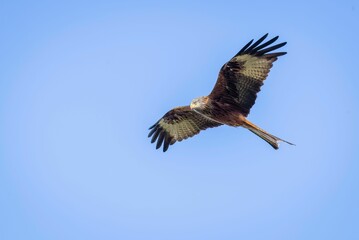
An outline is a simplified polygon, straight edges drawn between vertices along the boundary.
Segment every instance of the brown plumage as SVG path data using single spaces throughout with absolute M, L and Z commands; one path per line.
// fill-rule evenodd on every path
M 223 125 L 223 124 L 236 127 L 241 126 L 248 129 L 270 144 L 273 148 L 278 149 L 278 142 L 280 141 L 292 144 L 266 132 L 255 125 L 246 119 L 249 113 L 251 108 L 254 104 L 258 93 L 271 68 L 273 63 L 278 57 L 287 54 L 283 52 L 269 53 L 280 48 L 286 44 L 285 42 L 269 47 L 267 47 L 273 43 L 278 39 L 278 36 L 262 44 L 268 33 L 253 44 L 253 39 L 248 43 L 229 61 L 222 66 L 216 83 L 211 93 L 207 96 L 194 99 L 189 106 L 179 107 L 173 109 L 168 112 L 157 122 L 151 128 L 148 137 L 152 137 L 151 142 L 153 143 L 157 140 L 156 149 L 160 148 L 163 142 L 163 152 L 167 151 L 168 147 L 177 141 L 181 141 L 197 134 L 202 130 Z

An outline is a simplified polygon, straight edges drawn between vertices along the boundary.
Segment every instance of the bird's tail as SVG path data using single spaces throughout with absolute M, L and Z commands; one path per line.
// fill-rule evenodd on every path
M 295 145 L 294 144 L 277 137 L 268 133 L 254 124 L 249 121 L 250 120 L 245 119 L 243 125 L 241 125 L 245 128 L 246 128 L 255 134 L 260 137 L 268 143 L 275 149 L 278 149 L 279 147 L 279 142 L 284 142 L 291 145 Z

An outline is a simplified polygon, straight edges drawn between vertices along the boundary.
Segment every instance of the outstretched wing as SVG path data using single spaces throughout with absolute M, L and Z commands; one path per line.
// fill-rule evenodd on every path
M 246 117 L 249 113 L 251 108 L 254 104 L 258 93 L 272 66 L 272 63 L 277 60 L 277 57 L 287 54 L 284 52 L 269 53 L 272 51 L 280 48 L 286 44 L 285 42 L 272 46 L 268 47 L 278 39 L 278 35 L 267 42 L 262 43 L 268 34 L 266 34 L 252 45 L 253 39 L 247 44 L 228 62 L 221 68 L 217 81 L 212 91 L 209 96 L 212 99 L 224 103 L 229 104 L 241 112 Z
M 173 144 L 177 141 L 181 141 L 197 134 L 202 130 L 209 128 L 216 127 L 222 125 L 222 124 L 212 121 L 195 112 L 191 110 L 189 106 L 175 108 L 166 113 L 159 121 L 149 128 L 150 132 L 148 138 L 152 136 L 151 143 L 154 143 L 157 139 L 156 149 L 160 148 L 163 142 L 163 152 L 167 151 L 168 147 Z

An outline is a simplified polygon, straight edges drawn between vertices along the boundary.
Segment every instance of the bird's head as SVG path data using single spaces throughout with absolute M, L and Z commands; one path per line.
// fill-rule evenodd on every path
M 206 105 L 208 102 L 208 97 L 199 97 L 197 98 L 196 98 L 191 101 L 190 108 L 193 109 L 203 109 Z

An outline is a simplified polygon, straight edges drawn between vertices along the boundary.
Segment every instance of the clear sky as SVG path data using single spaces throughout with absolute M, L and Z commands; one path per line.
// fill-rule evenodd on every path
M 153 2 L 123 1 L 23 1 L 1 1 L 0 9 L 0 239 L 126 239 L 130 240 L 255 239 L 278 240 L 359 239 L 359 109 L 358 80 L 359 1 L 345 1 L 206 1 Z M 249 119 L 266 130 L 298 146 L 282 144 L 278 152 L 246 129 L 225 127 L 208 130 L 193 138 L 174 145 L 165 153 L 156 150 L 147 137 L 149 127 L 172 107 L 186 105 L 195 97 L 207 95 L 213 87 L 220 67 L 252 38 L 258 38 L 267 33 L 289 43 L 282 49 L 288 53 L 276 62 L 252 109 Z

